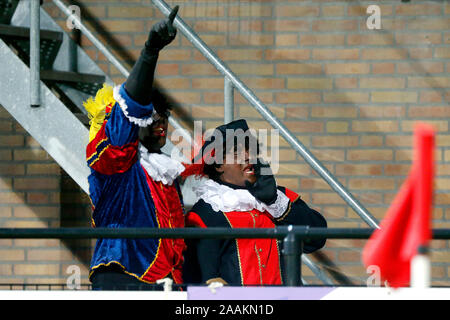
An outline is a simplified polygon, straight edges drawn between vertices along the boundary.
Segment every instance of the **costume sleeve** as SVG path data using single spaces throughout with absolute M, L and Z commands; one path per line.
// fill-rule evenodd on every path
M 87 162 L 89 167 L 100 173 L 108 175 L 125 172 L 137 161 L 138 139 L 139 128 L 144 127 L 151 124 L 153 120 L 152 116 L 154 108 L 152 104 L 146 105 L 142 105 L 134 101 L 127 93 L 123 85 L 114 88 L 114 100 L 116 101 L 113 106 L 106 110 L 107 114 L 104 122 L 101 128 L 97 133 L 94 139 L 87 145 Z
M 222 246 L 222 240 L 218 239 L 200 239 L 197 243 L 197 257 L 200 268 L 201 276 L 201 282 L 205 284 L 208 280 L 216 278 L 220 278 L 220 268 L 219 263 L 221 259 L 220 256 L 220 250 Z
M 280 217 L 275 219 L 275 223 L 278 225 L 299 225 L 304 226 L 326 228 L 327 226 L 327 222 L 321 214 L 315 210 L 310 208 L 300 197 L 297 193 L 283 187 L 278 188 L 285 193 L 290 200 L 289 206 L 284 214 Z M 321 248 L 325 245 L 326 239 L 314 239 L 316 240 L 304 241 L 304 252 L 309 253 L 313 252 Z
M 195 241 L 195 249 L 197 262 L 196 264 L 200 269 L 200 278 L 202 283 L 206 283 L 208 280 L 221 277 L 220 270 L 221 252 L 225 241 L 221 239 L 199 239 Z M 222 214 L 213 211 L 210 206 L 203 202 L 204 203 L 197 203 L 187 215 L 186 220 L 186 226 L 205 228 L 210 227 L 219 227 L 223 226 L 218 216 Z
M 137 161 L 138 135 L 139 127 L 145 127 L 151 124 L 155 113 L 152 101 L 152 90 L 155 70 L 160 50 L 175 38 L 176 30 L 172 24 L 179 7 L 175 7 L 170 14 L 169 19 L 163 20 L 152 27 L 139 59 L 134 65 L 125 83 L 120 86 L 114 88 L 113 96 L 115 103 L 106 107 L 106 117 L 100 130 L 89 144 L 87 148 L 87 162 L 92 169 L 100 173 L 108 175 L 125 172 Z

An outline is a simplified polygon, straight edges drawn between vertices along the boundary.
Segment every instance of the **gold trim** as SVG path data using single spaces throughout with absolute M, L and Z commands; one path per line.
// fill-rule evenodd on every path
M 154 259 L 150 265 L 142 275 L 140 278 L 143 282 L 142 277 L 144 277 L 154 264 L 158 258 L 162 240 L 160 237 L 158 240 L 158 246 L 156 254 Z M 155 201 L 151 191 L 150 186 L 149 187 L 149 192 L 154 204 L 155 204 L 155 210 L 156 220 L 158 224 L 158 230 L 160 227 L 159 216 L 158 211 L 156 207 Z M 142 170 L 143 170 L 145 175 L 154 182 L 143 167 L 141 165 Z M 168 275 L 170 272 L 169 270 L 169 272 Z
M 254 245 L 254 249 L 257 257 L 258 263 L 259 272 L 260 276 L 260 284 L 263 285 L 263 278 L 261 265 L 261 261 L 260 257 L 258 253 L 258 249 L 256 245 L 256 242 Z
M 122 271 L 126 274 L 134 277 L 138 280 L 145 283 L 151 284 L 155 284 L 156 282 L 157 281 L 153 282 L 142 279 L 137 275 L 133 273 L 127 271 L 125 267 L 120 263 L 116 261 L 111 261 L 107 263 L 102 263 L 92 268 L 89 274 L 89 278 L 90 278 L 95 270 L 100 267 L 103 266 L 107 267 L 111 265 L 112 264 L 116 264 L 122 268 L 123 269 Z
M 96 159 L 88 166 L 92 167 L 98 160 L 100 160 L 101 155 L 109 148 L 110 145 L 111 147 L 111 144 L 108 144 L 98 155 L 97 159 Z
M 235 239 L 237 249 L 237 253 L 239 265 L 239 269 L 241 278 L 241 285 L 244 285 L 243 281 L 244 279 L 242 270 L 241 259 L 239 252 L 239 248 L 238 239 Z M 225 217 L 227 221 L 232 229 L 234 228 L 228 218 L 224 212 L 221 213 L 225 216 Z
M 258 262 L 258 265 L 260 277 L 260 284 L 263 285 L 263 281 L 262 270 L 261 266 L 262 266 L 261 262 L 260 257 L 257 251 L 258 250 L 256 246 L 256 240 L 254 243 L 254 249 L 256 253 Z M 256 222 L 254 214 L 250 211 L 249 214 L 251 215 L 253 222 L 253 228 L 256 229 Z
M 136 278 L 139 279 L 139 278 L 137 275 L 127 271 L 126 268 L 119 262 L 114 260 L 104 264 L 106 263 L 102 263 L 96 266 L 91 268 L 91 270 L 89 274 L 89 278 L 90 278 L 95 270 L 102 266 L 108 267 L 109 266 L 112 264 L 116 264 L 122 268 L 123 270 L 123 272 Z
M 294 201 L 289 201 L 289 203 L 288 207 L 284 213 L 279 218 L 275 219 L 278 223 L 279 222 L 285 219 L 289 214 L 292 208 L 292 204 L 296 202 L 300 197 L 299 195 Z
M 96 150 L 90 157 L 85 160 L 88 161 L 94 156 L 98 153 L 97 149 L 99 145 L 105 141 L 109 140 L 107 139 L 109 138 L 107 138 L 100 140 L 100 142 L 95 146 L 95 150 Z

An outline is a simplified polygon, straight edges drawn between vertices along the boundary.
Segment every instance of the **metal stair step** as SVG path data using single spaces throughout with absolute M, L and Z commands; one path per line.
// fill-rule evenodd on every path
M 29 43 L 30 33 L 30 29 L 25 27 L 21 27 L 4 24 L 0 24 L 0 37 L 7 43 L 15 48 L 19 51 L 19 57 L 28 64 L 30 47 Z M 49 30 L 41 30 L 40 35 L 40 45 L 41 67 L 43 69 L 51 69 L 63 40 L 63 33 Z
M 29 39 L 30 35 L 30 29 L 26 27 L 16 26 L 10 26 L 12 25 L 2 23 L 0 26 L 0 37 L 6 36 L 11 38 L 22 39 L 24 38 Z M 61 32 L 49 30 L 40 30 L 40 35 L 41 39 L 59 41 L 63 41 L 63 33 Z
M 105 76 L 101 75 L 88 74 L 84 73 L 79 73 L 66 71 L 48 70 L 41 70 L 41 80 L 48 82 L 61 83 L 67 84 L 76 89 L 82 92 L 86 93 L 90 95 L 95 95 L 98 90 L 102 87 L 105 80 Z
M 105 80 L 105 76 L 101 75 L 97 75 L 82 73 L 72 72 L 68 71 L 48 70 L 41 70 L 41 80 L 47 80 L 61 82 L 73 82 L 96 83 L 103 83 Z
M 2 0 L 0 3 L 0 23 L 5 24 L 9 24 L 19 2 L 19 0 Z
M 29 94 L 30 74 L 28 66 L 18 57 L 4 41 L 0 39 L 0 68 L 2 75 L 7 81 L 0 81 L 0 92 L 4 93 L 1 97 L 1 104 L 22 126 L 74 180 L 85 192 L 89 192 L 87 177 L 90 172 L 85 163 L 85 151 L 89 136 L 89 131 L 63 103 L 58 98 L 49 87 L 41 83 L 42 105 L 38 108 L 29 108 Z
M 87 115 L 83 113 L 73 113 L 78 119 L 81 122 L 88 128 L 89 128 L 89 121 L 90 121 Z

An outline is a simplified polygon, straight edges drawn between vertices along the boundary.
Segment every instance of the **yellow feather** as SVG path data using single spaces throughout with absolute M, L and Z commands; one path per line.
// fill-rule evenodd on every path
M 113 97 L 113 87 L 105 83 L 101 89 L 97 91 L 95 98 L 90 97 L 88 100 L 83 103 L 83 105 L 88 113 L 90 127 L 89 136 L 89 141 L 93 140 L 103 124 L 106 115 L 105 112 L 107 106 L 111 104 L 112 107 L 116 102 Z

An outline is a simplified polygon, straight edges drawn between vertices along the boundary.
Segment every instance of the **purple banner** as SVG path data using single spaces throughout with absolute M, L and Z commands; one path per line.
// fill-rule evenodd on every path
M 337 288 L 329 287 L 233 287 L 227 286 L 213 289 L 206 287 L 197 287 L 189 286 L 187 290 L 188 300 L 319 300 Z

